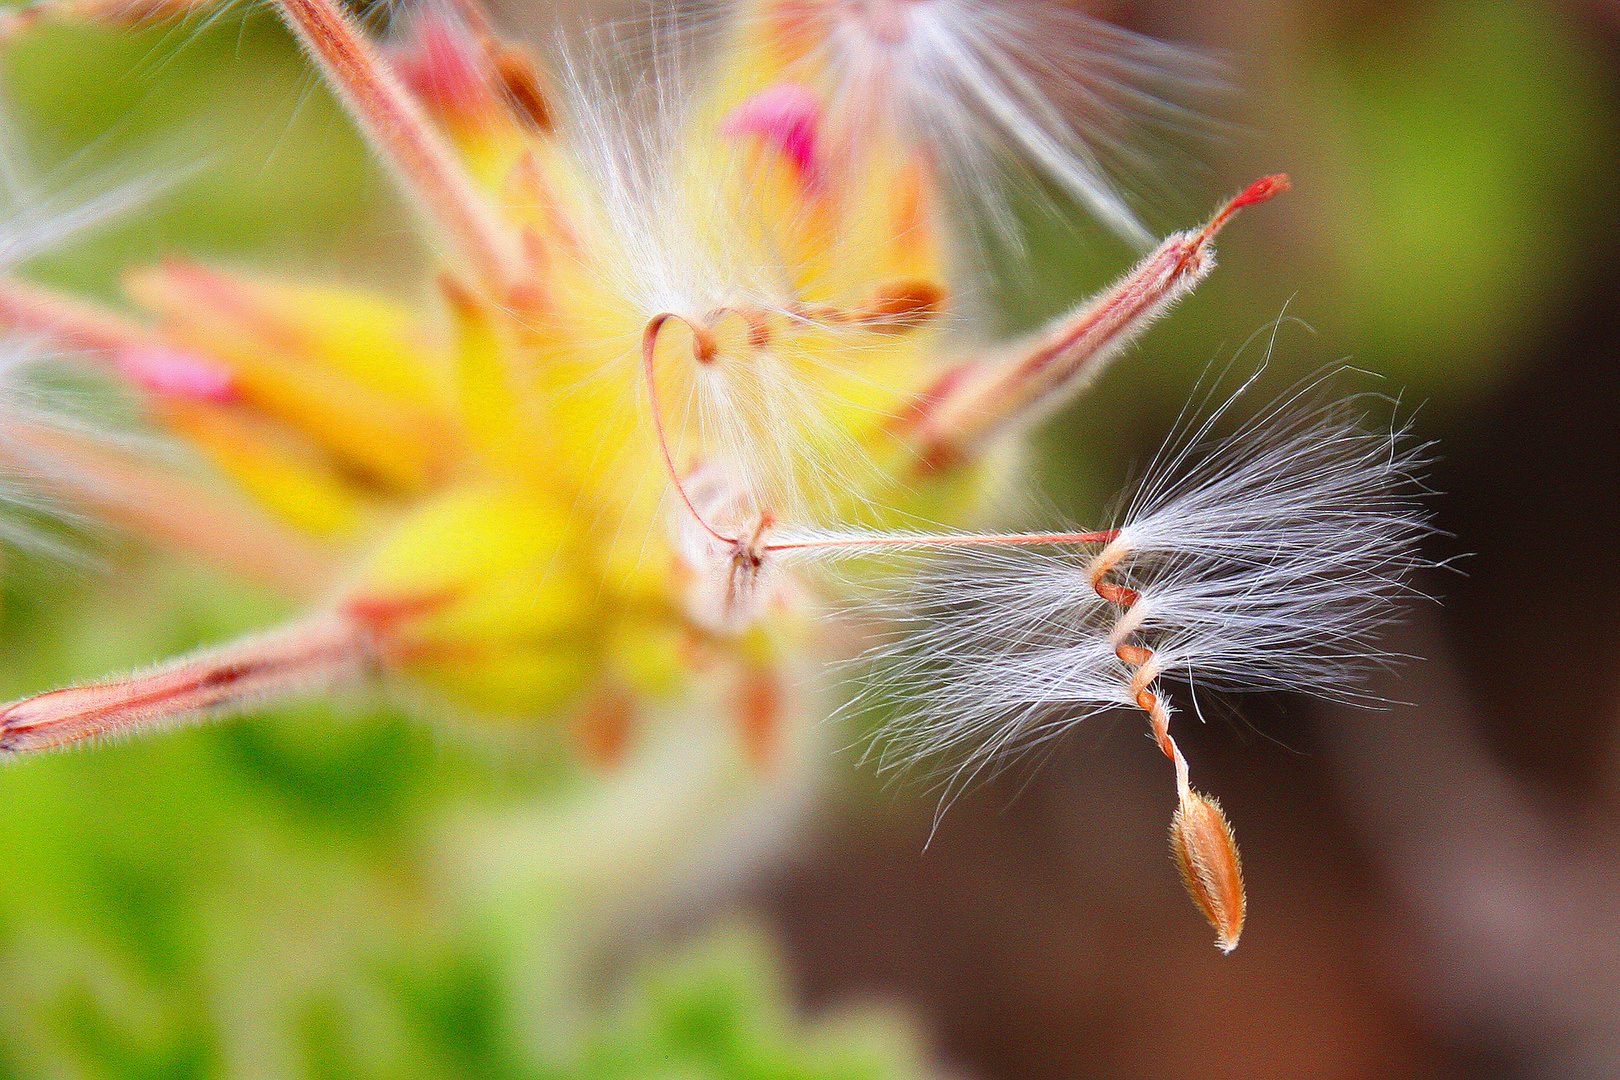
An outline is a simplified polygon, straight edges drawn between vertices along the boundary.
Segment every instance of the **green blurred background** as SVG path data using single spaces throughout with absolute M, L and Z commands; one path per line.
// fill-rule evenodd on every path
M 1102 6 L 1109 18 L 1225 57 L 1237 87 L 1204 172 L 1168 178 L 1176 195 L 1146 209 L 1156 230 L 1185 226 L 1255 175 L 1287 170 L 1297 190 L 1230 228 L 1217 275 L 1040 439 L 1041 501 L 1066 516 L 1090 521 L 1168 430 L 1201 377 L 1286 313 L 1266 378 L 1274 389 L 1347 358 L 1439 447 L 1436 559 L 1471 556 L 1422 585 L 1442 602 L 1415 608 L 1404 640 L 1423 660 L 1384 690 L 1411 707 L 1354 715 L 1275 697 L 1238 701 L 1189 734 L 1189 753 L 1239 824 L 1256 912 L 1238 953 L 1217 957 L 1163 857 L 1166 785 L 1134 719 L 1098 722 L 959 801 L 926 845 L 936 802 L 922 782 L 880 783 L 825 731 L 825 767 L 783 783 L 769 827 L 728 819 L 736 776 L 695 797 L 587 776 L 540 736 L 486 738 L 352 702 L 325 703 L 20 762 L 0 770 L 0 1077 L 731 1077 L 1608 1076 L 1620 1073 L 1620 648 L 1620 519 L 1616 286 L 1620 7 L 1554 0 L 1145 2 Z M 50 186 L 195 165 L 151 207 L 26 268 L 39 278 L 112 299 L 119 267 L 170 253 L 419 290 L 420 251 L 387 184 L 273 19 L 237 10 L 200 29 L 43 27 L 6 50 L 4 90 L 27 157 Z M 131 667 L 273 621 L 279 602 L 200 567 L 162 559 L 115 535 L 88 532 L 81 564 L 8 551 L 0 579 L 0 697 Z M 1007 330 L 1030 324 L 1108 281 L 1131 255 L 1084 230 L 1042 228 L 999 298 Z M 655 828 L 620 850 L 596 834 L 657 814 L 715 822 L 712 844 L 665 844 Z M 533 34 L 549 13 L 513 7 L 502 15 Z

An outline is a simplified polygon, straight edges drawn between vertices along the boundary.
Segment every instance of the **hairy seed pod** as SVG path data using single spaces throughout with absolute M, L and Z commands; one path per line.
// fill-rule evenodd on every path
M 1238 849 L 1230 826 L 1217 801 L 1189 789 L 1175 813 L 1171 823 L 1170 840 L 1173 853 L 1188 893 L 1217 933 L 1217 946 L 1226 954 L 1238 945 L 1246 914 L 1246 901 Z

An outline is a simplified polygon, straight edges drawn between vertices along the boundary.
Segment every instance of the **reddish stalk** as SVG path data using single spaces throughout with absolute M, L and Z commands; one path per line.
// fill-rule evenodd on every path
M 355 621 L 325 614 L 272 632 L 162 665 L 151 671 L 124 679 L 46 692 L 0 707 L 0 756 L 47 749 L 87 739 L 200 720 L 212 714 L 237 710 L 263 701 L 362 681 L 370 669 L 370 634 Z
M 147 391 L 221 403 L 235 400 L 237 389 L 234 372 L 224 364 L 190 350 L 171 346 L 158 334 L 140 322 L 77 297 L 0 276 L 0 327 L 26 335 L 38 335 L 64 349 L 101 355 L 109 359 L 123 375 Z
M 1032 546 L 1036 545 L 1110 543 L 1117 535 L 1117 530 L 1077 532 L 974 534 L 940 534 L 831 537 L 823 539 L 765 544 L 761 550 L 767 552 L 848 548 L 1002 546 Z
M 655 435 L 668 478 L 691 517 L 714 539 L 724 544 L 735 546 L 739 543 L 738 539 L 726 536 L 714 528 L 697 509 L 683 483 L 681 475 L 674 462 L 662 416 L 662 410 L 657 388 L 656 369 L 656 348 L 659 334 L 665 324 L 673 318 L 687 324 L 693 334 L 694 359 L 701 363 L 712 362 L 717 346 L 711 332 L 686 318 L 672 313 L 662 313 L 651 319 L 644 330 L 642 349 L 643 371 Z
M 376 49 L 332 0 L 273 0 L 279 12 L 323 72 L 380 158 L 388 164 L 397 180 L 431 222 L 448 235 L 477 278 L 500 299 L 526 277 L 514 231 L 507 228 L 477 188 L 448 142 L 437 132 Z
M 925 470 L 969 458 L 989 439 L 1015 425 L 1032 423 L 1070 398 L 1092 381 L 1121 350 L 1214 269 L 1212 240 L 1237 209 L 1267 200 L 1289 187 L 1285 175 L 1262 177 L 1225 205 L 1200 231 L 1173 234 L 1106 292 L 1001 357 L 950 370 L 920 398 L 925 404 L 909 417 L 910 437 Z

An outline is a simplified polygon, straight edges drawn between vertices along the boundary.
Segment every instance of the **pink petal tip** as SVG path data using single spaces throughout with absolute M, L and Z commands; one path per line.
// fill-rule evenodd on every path
M 771 85 L 740 104 L 728 114 L 721 124 L 721 133 L 730 136 L 755 135 L 792 162 L 808 186 L 818 185 L 822 174 L 818 154 L 818 133 L 821 117 L 821 104 L 809 86 L 794 82 L 782 82 Z
M 116 359 L 120 371 L 142 388 L 155 393 L 223 404 L 238 400 L 238 388 L 234 373 L 228 368 L 212 360 L 172 347 L 155 345 L 128 348 L 118 351 Z

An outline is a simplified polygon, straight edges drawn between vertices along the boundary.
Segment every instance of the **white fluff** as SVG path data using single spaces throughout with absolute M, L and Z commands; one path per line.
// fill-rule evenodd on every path
M 5 109 L 0 104 L 0 269 L 8 271 L 36 256 L 57 249 L 146 204 L 194 171 L 191 167 L 149 170 L 136 177 L 119 183 L 97 178 L 68 187 L 59 181 L 38 176 L 25 162 L 22 140 Z
M 947 749 L 966 749 L 965 774 L 993 766 L 1009 753 L 1056 736 L 1087 716 L 1132 703 L 1127 689 L 1134 670 L 1113 651 L 1121 641 L 1148 647 L 1168 677 L 1236 690 L 1289 690 L 1344 699 L 1361 698 L 1356 682 L 1367 666 L 1392 659 L 1378 647 L 1378 631 L 1395 615 L 1410 573 L 1423 562 L 1413 548 L 1428 526 L 1414 499 L 1425 450 L 1402 431 L 1369 427 L 1367 398 L 1324 404 L 1321 385 L 1305 387 L 1218 441 L 1210 434 L 1232 401 L 1162 451 L 1123 513 L 1118 541 L 1129 552 L 1106 578 L 1139 591 L 1141 600 L 1128 611 L 1097 596 L 1087 570 L 1102 545 L 1035 550 L 988 548 L 954 552 L 907 589 L 911 596 L 898 639 L 870 656 L 863 701 L 886 703 L 897 711 L 886 740 L 896 764 L 917 761 Z
M 613 28 L 561 52 L 566 146 L 581 183 L 567 194 L 588 242 L 580 263 L 620 305 L 624 328 L 635 331 L 663 312 L 740 334 L 739 312 L 759 313 L 776 325 L 770 346 L 704 364 L 663 365 L 659 389 L 672 456 L 682 464 L 725 462 L 756 509 L 795 519 L 822 517 L 828 505 L 857 502 L 884 479 L 848 421 L 864 407 L 860 382 L 870 350 L 889 346 L 886 338 L 804 315 L 797 304 L 805 268 L 787 259 L 766 210 L 754 204 L 755 165 L 737 142 L 704 132 L 717 120 L 704 84 L 720 80 L 702 46 L 707 25 L 671 18 Z M 627 332 L 617 344 L 625 367 L 600 373 L 629 386 L 639 386 L 638 337 Z M 641 58 L 643 66 L 627 71 L 622 53 Z M 684 340 L 689 330 L 672 324 L 665 332 Z M 864 254 L 852 245 L 847 257 L 856 264 Z

